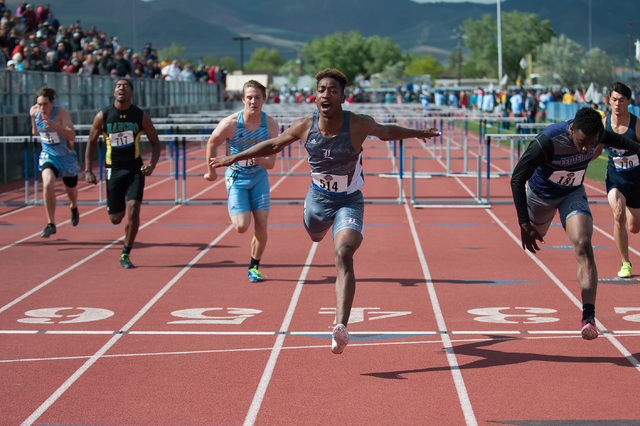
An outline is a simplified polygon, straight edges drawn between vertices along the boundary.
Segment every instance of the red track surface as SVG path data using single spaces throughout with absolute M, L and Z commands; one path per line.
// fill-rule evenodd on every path
M 603 335 L 591 343 L 580 339 L 580 307 L 575 261 L 561 226 L 552 227 L 542 251 L 534 257 L 521 250 L 514 206 L 498 203 L 489 208 L 417 208 L 392 202 L 398 199 L 398 179 L 379 176 L 395 171 L 383 142 L 365 143 L 366 199 L 386 202 L 365 206 L 365 241 L 356 255 L 357 291 L 349 330 L 353 339 L 341 356 L 330 352 L 330 327 L 333 321 L 335 272 L 331 239 L 312 245 L 301 224 L 302 205 L 274 203 L 270 217 L 269 243 L 261 265 L 267 281 L 250 285 L 246 273 L 251 233 L 240 235 L 231 230 L 226 205 L 152 204 L 142 206 L 143 223 L 131 256 L 137 269 L 123 270 L 118 263 L 123 227 L 109 225 L 105 207 L 82 203 L 80 226 L 70 227 L 66 205 L 57 206 L 58 232 L 47 241 L 38 237 L 45 220 L 44 206 L 0 207 L 0 259 L 3 275 L 0 291 L 0 424 L 95 425 L 331 424 L 450 424 L 577 425 L 592 420 L 617 420 L 617 424 L 640 424 L 640 404 L 636 402 L 640 386 L 640 295 L 637 277 L 626 280 L 613 279 L 619 266 L 608 205 L 592 205 L 596 228 L 593 239 L 601 280 L 596 311 Z M 476 189 L 476 179 L 443 177 L 444 159 L 433 158 L 433 151 L 412 140 L 406 153 L 429 158 L 416 160 L 416 171 L 434 174 L 430 179 L 415 179 L 417 200 L 470 200 Z M 302 200 L 309 184 L 306 161 L 292 160 L 297 176 L 271 176 L 274 201 Z M 187 194 L 195 200 L 226 200 L 222 179 L 212 185 L 197 176 L 189 176 Z M 172 177 L 148 178 L 145 201 L 173 200 L 175 183 Z M 509 178 L 491 178 L 491 200 L 510 200 Z M 194 174 L 204 173 L 203 150 L 193 149 L 186 167 Z M 98 200 L 98 189 L 81 185 L 80 201 Z M 494 149 L 493 172 L 508 171 L 510 165 Z M 601 184 L 588 184 L 592 199 L 603 200 Z M 22 189 L 2 194 L 5 201 L 25 197 Z M 637 259 L 640 242 L 632 235 L 633 259 Z M 170 173 L 167 160 L 158 167 L 158 173 Z M 460 159 L 453 159 L 454 169 L 460 170 Z

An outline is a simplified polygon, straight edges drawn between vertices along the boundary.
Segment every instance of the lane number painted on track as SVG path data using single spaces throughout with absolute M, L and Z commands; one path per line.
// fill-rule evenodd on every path
M 365 319 L 369 321 L 402 316 L 411 315 L 412 311 L 380 311 L 379 307 L 360 308 L 356 307 L 352 307 L 349 320 L 349 323 L 365 322 Z M 329 314 L 335 317 L 336 309 L 334 308 L 321 308 L 319 314 Z
M 26 318 L 21 318 L 16 321 L 27 324 L 68 324 L 92 322 L 106 319 L 114 315 L 113 311 L 99 308 L 77 307 L 55 307 L 35 309 L 25 312 Z M 549 315 L 556 313 L 555 309 L 528 307 L 492 307 L 472 309 L 467 312 L 475 316 L 474 320 L 480 322 L 510 324 L 522 323 L 527 324 L 559 322 L 559 318 Z M 171 315 L 182 319 L 168 322 L 168 324 L 201 324 L 240 325 L 246 320 L 262 313 L 261 310 L 250 308 L 229 308 L 216 307 L 212 308 L 193 308 L 174 311 Z M 378 307 L 353 307 L 350 316 L 350 323 L 356 323 L 410 315 L 412 311 L 383 311 Z M 622 319 L 631 322 L 640 323 L 640 307 L 614 307 L 615 313 L 623 315 Z M 318 314 L 335 315 L 335 308 L 322 307 Z
M 194 308 L 175 311 L 171 313 L 173 316 L 186 319 L 168 322 L 168 324 L 224 324 L 237 325 L 241 324 L 247 319 L 261 313 L 261 310 L 248 308 Z M 211 311 L 218 313 L 223 315 L 209 315 Z
M 527 324 L 538 323 L 547 323 L 559 321 L 560 319 L 546 315 L 558 312 L 553 309 L 529 307 L 492 307 L 490 308 L 484 308 L 472 309 L 467 312 L 473 315 L 478 315 L 473 319 L 480 322 L 510 324 L 521 323 Z
M 82 323 L 102 320 L 113 316 L 115 312 L 105 309 L 80 307 L 76 308 L 66 307 L 46 308 L 31 310 L 24 313 L 29 317 L 16 320 L 19 322 L 31 324 L 63 324 Z
M 631 312 L 640 312 L 640 308 L 636 307 L 614 307 L 614 311 L 619 314 L 625 314 Z M 640 313 L 635 314 L 622 316 L 624 317 L 622 319 L 627 321 L 634 322 L 640 322 Z

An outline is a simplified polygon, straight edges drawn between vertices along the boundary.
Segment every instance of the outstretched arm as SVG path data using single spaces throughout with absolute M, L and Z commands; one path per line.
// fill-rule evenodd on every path
M 263 141 L 239 153 L 230 156 L 210 157 L 210 166 L 216 168 L 230 165 L 238 161 L 259 157 L 265 157 L 282 151 L 285 147 L 298 140 L 305 138 L 310 126 L 311 117 L 296 120 L 290 127 L 277 137 Z
M 382 140 L 395 140 L 417 138 L 424 141 L 429 138 L 438 136 L 442 133 L 437 129 L 433 128 L 425 129 L 414 129 L 391 124 L 382 124 L 378 123 L 371 117 L 367 115 L 361 115 L 357 114 L 356 118 L 358 124 L 355 129 L 352 126 L 352 132 L 362 131 L 364 134 L 360 135 L 363 141 L 369 135 L 374 136 Z

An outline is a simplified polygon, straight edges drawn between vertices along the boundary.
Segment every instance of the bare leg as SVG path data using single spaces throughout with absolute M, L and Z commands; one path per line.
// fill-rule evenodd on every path
M 46 212 L 48 223 L 52 223 L 55 224 L 55 211 L 56 207 L 55 188 L 55 184 L 56 178 L 53 170 L 47 168 L 42 171 L 43 189 L 43 195 Z
M 347 325 L 355 293 L 356 283 L 354 269 L 353 257 L 356 251 L 360 247 L 363 237 L 358 231 L 348 228 L 346 228 L 336 233 L 334 240 L 335 262 L 337 274 L 335 286 L 336 304 L 336 323 L 339 324 Z
M 593 231 L 593 222 L 590 216 L 583 214 L 576 214 L 569 219 L 566 224 L 566 233 L 573 246 L 573 250 L 577 261 L 577 279 L 580 284 L 583 304 L 595 304 L 597 288 L 597 270 L 595 262 L 591 240 Z
M 253 259 L 260 260 L 266 247 L 268 236 L 267 228 L 269 211 L 260 209 L 253 211 L 254 221 L 255 219 L 254 234 L 251 244 L 251 256 Z
M 613 233 L 616 245 L 622 262 L 629 262 L 628 242 L 627 223 L 627 210 L 625 205 L 626 201 L 625 197 L 617 189 L 613 188 L 608 194 L 608 200 L 613 213 L 614 225 Z
M 127 222 L 125 226 L 125 238 L 124 243 L 125 247 L 132 247 L 138 232 L 139 227 L 140 223 L 140 209 L 141 203 L 135 200 L 131 200 L 127 202 Z

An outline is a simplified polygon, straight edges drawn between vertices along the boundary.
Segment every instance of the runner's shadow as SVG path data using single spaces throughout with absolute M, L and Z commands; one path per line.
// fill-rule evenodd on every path
M 459 366 L 459 370 L 480 369 L 501 366 L 522 364 L 529 362 L 578 363 L 588 363 L 611 364 L 623 367 L 635 367 L 625 357 L 579 356 L 574 355 L 570 356 L 520 352 L 509 352 L 485 348 L 504 341 L 523 340 L 527 339 L 500 336 L 489 336 L 491 340 L 480 342 L 475 342 L 459 346 L 455 346 L 453 350 L 456 355 L 464 355 L 480 358 L 474 361 Z M 451 370 L 450 365 L 444 366 L 383 372 L 365 373 L 361 375 L 387 379 L 396 379 L 407 380 L 403 376 L 409 374 L 434 372 Z M 632 355 L 638 360 L 640 352 Z

